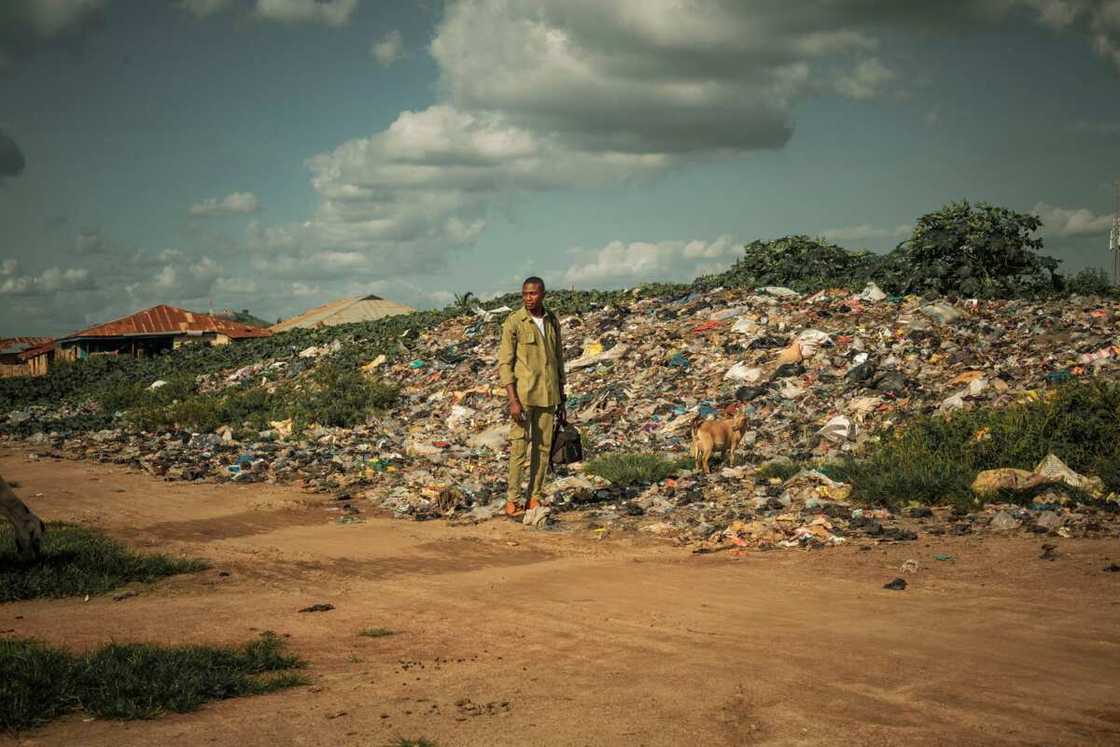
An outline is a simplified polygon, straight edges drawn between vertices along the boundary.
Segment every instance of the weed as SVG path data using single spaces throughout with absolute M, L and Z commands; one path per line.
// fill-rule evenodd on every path
M 879 444 L 859 457 L 830 466 L 830 476 L 853 483 L 854 496 L 866 502 L 893 506 L 910 501 L 925 503 L 949 502 L 964 506 L 976 505 L 970 486 L 978 471 L 1003 467 L 1031 469 L 1049 453 L 1054 453 L 1075 471 L 1102 478 L 1109 490 L 1120 490 L 1120 384 L 1102 381 L 1087 381 L 1068 384 L 1049 390 L 1036 401 L 1029 401 L 1001 409 L 983 408 L 947 416 L 919 416 L 898 430 L 883 434 Z M 1029 494 L 1017 498 L 1028 501 Z
M 677 462 L 667 460 L 657 454 L 641 453 L 616 453 L 602 456 L 588 463 L 583 471 L 603 478 L 614 484 L 624 485 L 647 484 L 658 482 L 676 473 L 680 468 Z
M 790 461 L 775 460 L 763 464 L 755 473 L 757 477 L 765 479 L 772 479 L 776 478 L 785 481 L 791 478 L 803 469 L 803 465 Z
M 264 693 L 307 683 L 306 678 L 290 670 L 305 666 L 300 659 L 283 653 L 281 640 L 269 631 L 256 640 L 240 647 L 173 646 L 169 647 L 146 644 L 110 644 L 81 656 L 28 639 L 0 639 L 0 727 L 10 730 L 42 724 L 68 711 L 80 709 L 98 717 L 117 719 L 153 718 L 167 712 L 188 712 L 196 709 L 209 700 Z
M 139 555 L 97 532 L 81 527 L 58 523 L 49 523 L 43 542 L 44 557 L 37 561 L 22 561 L 16 554 L 11 528 L 5 524 L 0 529 L 0 603 L 37 598 L 54 598 L 87 594 L 101 594 L 133 581 L 150 582 L 163 576 L 200 571 L 208 566 L 205 562 L 195 559 L 177 559 L 162 555 Z

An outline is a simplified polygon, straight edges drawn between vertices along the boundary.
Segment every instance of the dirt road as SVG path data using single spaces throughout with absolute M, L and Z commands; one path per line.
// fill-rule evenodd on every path
M 398 737 L 427 738 L 441 745 L 1034 744 L 1120 743 L 1120 575 L 1101 568 L 1120 559 L 1117 541 L 1060 540 L 1057 561 L 1039 560 L 1039 539 L 922 538 L 916 543 L 808 552 L 697 556 L 640 536 L 614 536 L 598 541 L 590 531 L 538 532 L 500 521 L 472 527 L 373 518 L 341 525 L 328 499 L 283 487 L 166 483 L 121 468 L 51 460 L 29 461 L 21 451 L 0 450 L 0 475 L 20 483 L 19 493 L 42 517 L 97 526 L 137 547 L 207 558 L 213 569 L 160 582 L 121 602 L 103 598 L 0 604 L 0 631 L 80 647 L 118 641 L 238 643 L 269 629 L 288 636 L 291 649 L 310 662 L 311 686 L 270 695 L 209 704 L 199 712 L 146 722 L 86 721 L 78 714 L 3 743 L 30 745 L 208 744 L 265 745 L 383 745 Z M 881 589 L 910 557 L 921 564 L 904 592 Z M 357 636 L 364 627 L 387 627 L 399 633 L 378 639 Z M 336 605 L 329 613 L 301 614 L 296 611 L 319 601 Z

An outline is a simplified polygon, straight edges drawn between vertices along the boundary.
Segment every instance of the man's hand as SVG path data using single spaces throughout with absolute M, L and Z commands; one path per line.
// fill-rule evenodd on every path
M 523 407 L 518 398 L 512 397 L 509 401 L 509 409 L 511 417 L 518 423 L 524 425 L 525 416 Z

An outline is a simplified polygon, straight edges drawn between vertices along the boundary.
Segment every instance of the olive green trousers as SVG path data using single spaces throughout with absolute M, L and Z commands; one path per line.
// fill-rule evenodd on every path
M 522 482 L 526 465 L 528 466 L 528 496 L 539 499 L 543 497 L 542 490 L 545 474 L 548 468 L 555 418 L 556 407 L 524 406 L 524 424 L 513 421 L 510 430 L 510 456 L 507 499 L 519 503 L 523 501 L 525 494 L 522 490 Z

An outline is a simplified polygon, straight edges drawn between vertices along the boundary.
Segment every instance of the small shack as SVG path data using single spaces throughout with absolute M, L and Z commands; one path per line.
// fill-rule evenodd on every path
M 55 345 L 56 341 L 52 338 L 48 338 L 43 342 L 19 353 L 18 357 L 25 369 L 22 375 L 37 376 L 46 375 L 55 358 Z
M 30 349 L 52 340 L 48 337 L 32 337 L 22 336 L 18 337 L 0 338 L 0 378 L 23 376 L 29 375 L 29 370 L 25 360 L 20 355 Z

